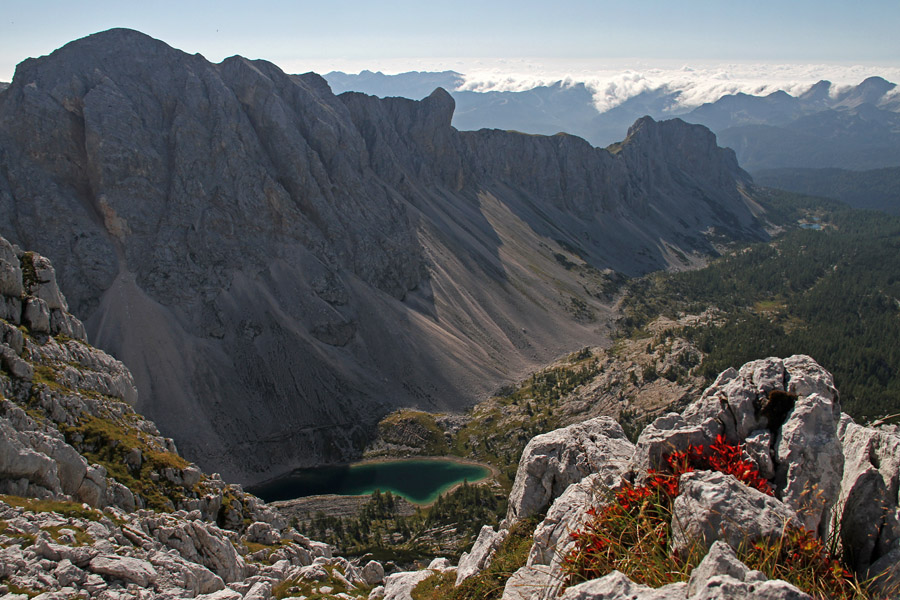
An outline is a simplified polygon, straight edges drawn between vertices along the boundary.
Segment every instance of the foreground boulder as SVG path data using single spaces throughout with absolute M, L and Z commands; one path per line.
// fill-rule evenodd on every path
M 800 526 L 797 516 L 785 503 L 741 483 L 734 476 L 716 472 L 699 471 L 684 474 L 680 479 L 680 494 L 674 501 L 672 513 L 673 551 L 684 551 L 697 544 L 709 547 L 717 540 L 723 540 L 736 549 L 747 541 L 761 539 L 773 540 L 778 538 L 788 525 Z
M 867 569 L 892 553 L 899 558 L 898 540 L 900 540 L 900 437 L 893 433 L 857 425 L 848 415 L 843 415 L 840 422 L 839 431 L 845 462 L 837 505 L 841 510 L 839 516 L 842 522 L 841 537 L 847 560 L 859 571 Z
M 660 417 L 640 435 L 631 465 L 634 476 L 639 480 L 651 469 L 664 469 L 663 457 L 677 449 L 684 449 L 687 445 L 708 446 L 721 434 L 731 444 L 745 444 L 753 450 L 747 453 L 763 473 L 775 473 L 772 482 L 776 495 L 797 513 L 805 526 L 823 536 L 827 536 L 833 507 L 840 488 L 844 461 L 837 429 L 840 413 L 838 395 L 831 375 L 808 356 L 797 355 L 786 359 L 769 358 L 748 363 L 738 369 L 725 370 L 696 402 L 689 405 L 680 416 L 674 413 Z M 767 449 L 761 442 L 771 444 Z
M 509 500 L 507 520 L 513 522 L 543 511 L 573 483 L 577 483 L 589 474 L 598 474 L 607 487 L 616 486 L 627 469 L 629 461 L 634 452 L 634 448 L 620 425 L 610 417 L 600 417 L 538 436 L 532 439 L 523 451 Z
M 890 598 L 900 582 L 900 435 L 888 430 L 859 426 L 842 413 L 832 376 L 808 356 L 769 358 L 724 371 L 698 400 L 688 405 L 682 414 L 662 415 L 641 433 L 626 471 L 622 471 L 616 456 L 558 496 L 535 531 L 528 562 L 509 579 L 505 599 L 555 597 L 564 584 L 563 560 L 573 547 L 571 534 L 584 526 L 591 508 L 600 510 L 611 497 L 616 478 L 604 476 L 614 469 L 619 481 L 648 482 L 648 469 L 667 470 L 666 456 L 690 446 L 707 448 L 718 440 L 743 447 L 743 462 L 755 466 L 775 495 L 767 495 L 721 472 L 699 471 L 682 474 L 673 503 L 671 524 L 673 552 L 699 547 L 709 550 L 688 583 L 653 589 L 634 583 L 618 572 L 565 589 L 561 598 L 705 599 L 720 598 L 809 598 L 801 591 L 784 581 L 766 581 L 763 574 L 751 570 L 738 560 L 734 551 L 751 540 L 780 538 L 786 527 L 802 527 L 823 539 L 831 534 L 832 521 L 839 524 L 844 556 L 860 578 L 880 577 L 872 592 Z M 542 481 L 541 477 L 521 472 L 523 466 L 540 462 L 523 457 L 516 483 Z M 565 430 L 548 434 L 546 439 L 559 439 Z M 534 483 L 524 489 L 542 489 Z M 541 474 L 552 473 L 563 471 L 546 469 Z
M 484 525 L 470 552 L 461 554 L 457 571 L 456 586 L 464 580 L 475 575 L 488 567 L 494 554 L 502 543 L 507 538 L 509 531 L 505 528 L 495 532 L 492 527 Z

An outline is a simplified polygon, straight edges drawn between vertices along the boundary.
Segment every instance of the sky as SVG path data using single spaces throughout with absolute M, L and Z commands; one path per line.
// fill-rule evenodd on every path
M 607 88 L 615 98 L 623 90 L 678 80 L 708 89 L 718 79 L 719 87 L 750 92 L 776 82 L 784 89 L 808 86 L 823 77 L 842 84 L 856 83 L 875 73 L 900 83 L 900 0 L 755 0 L 746 3 L 733 0 L 559 0 L 552 4 L 544 0 L 457 0 L 437 3 L 418 0 L 221 1 L 91 0 L 87 2 L 26 0 L 4 0 L 0 8 L 0 81 L 10 81 L 18 61 L 47 54 L 70 41 L 112 27 L 134 28 L 187 52 L 200 53 L 215 63 L 234 54 L 269 60 L 288 72 L 381 70 L 387 72 L 452 69 L 467 74 L 470 89 L 516 89 L 564 78 L 589 82 L 601 102 Z

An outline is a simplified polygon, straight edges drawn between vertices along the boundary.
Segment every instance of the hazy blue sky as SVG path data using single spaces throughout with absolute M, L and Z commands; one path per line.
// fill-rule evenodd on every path
M 815 63 L 851 63 L 900 66 L 900 0 L 755 0 L 743 2 L 732 0 L 579 0 L 550 3 L 545 0 L 455 0 L 451 2 L 324 0 L 316 2 L 123 0 L 86 2 L 25 0 L 4 0 L 0 12 L 0 80 L 10 80 L 15 64 L 27 57 L 46 54 L 73 39 L 116 26 L 135 28 L 190 53 L 199 52 L 214 62 L 234 54 L 270 60 L 290 71 L 327 70 L 353 64 L 375 69 L 404 64 L 396 59 L 419 59 L 411 68 L 419 68 L 431 58 L 504 58 L 591 59 L 616 58 Z

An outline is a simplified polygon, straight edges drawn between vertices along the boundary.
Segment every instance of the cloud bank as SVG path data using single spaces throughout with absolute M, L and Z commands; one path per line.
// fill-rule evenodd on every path
M 483 92 L 490 91 L 521 91 L 558 82 L 568 85 L 582 83 L 592 92 L 595 104 L 600 112 L 604 112 L 641 93 L 654 91 L 679 92 L 678 103 L 672 110 L 690 109 L 707 102 L 713 102 L 725 95 L 741 92 L 754 95 L 765 95 L 782 89 L 795 96 L 803 93 L 820 80 L 831 80 L 833 94 L 859 83 L 868 77 L 879 76 L 893 82 L 900 82 L 900 67 L 849 65 L 769 64 L 737 64 L 711 64 L 696 66 L 649 66 L 630 68 L 604 68 L 569 70 L 548 68 L 542 65 L 523 65 L 530 68 L 508 69 L 517 65 L 508 64 L 484 68 L 475 67 L 465 71 L 465 82 L 461 89 Z
M 677 105 L 671 107 L 672 111 L 688 110 L 707 102 L 713 102 L 725 95 L 741 92 L 756 95 L 763 95 L 781 90 L 797 96 L 822 79 L 833 82 L 832 93 L 854 86 L 870 76 L 880 76 L 894 83 L 900 83 L 900 66 L 890 65 L 731 63 L 656 61 L 618 59 L 614 60 L 580 61 L 557 59 L 419 59 L 384 60 L 375 65 L 358 61 L 329 62 L 328 66 L 307 65 L 305 70 L 357 72 L 366 69 L 392 74 L 410 71 L 438 71 L 451 70 L 464 74 L 465 81 L 460 89 L 474 91 L 524 91 L 539 86 L 561 82 L 565 85 L 584 84 L 592 93 L 598 110 L 604 112 L 639 94 L 656 90 L 669 93 L 678 91 Z

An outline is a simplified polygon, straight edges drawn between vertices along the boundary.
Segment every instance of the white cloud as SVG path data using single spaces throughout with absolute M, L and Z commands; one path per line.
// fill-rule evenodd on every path
M 524 91 L 542 85 L 550 85 L 561 81 L 567 85 L 582 83 L 592 91 L 598 110 L 605 111 L 642 92 L 660 89 L 679 93 L 679 106 L 672 110 L 688 109 L 719 99 L 722 95 L 740 93 L 763 95 L 780 90 L 796 95 L 803 93 L 820 80 L 826 79 L 833 83 L 831 94 L 858 84 L 869 76 L 880 76 L 895 83 L 900 83 L 900 66 L 832 64 L 720 63 L 633 59 L 591 60 L 547 59 L 524 58 L 520 59 L 416 58 L 381 60 L 377 64 L 359 59 L 316 64 L 304 63 L 303 71 L 311 69 L 321 73 L 336 70 L 353 73 L 366 69 L 392 74 L 415 70 L 422 71 L 454 70 L 465 75 L 465 82 L 461 89 L 476 91 Z M 297 66 L 289 72 L 302 72 Z
M 561 81 L 569 84 L 584 83 L 593 93 L 598 110 L 605 111 L 643 92 L 660 89 L 679 93 L 680 108 L 690 108 L 714 101 L 724 95 L 741 92 L 756 95 L 763 95 L 782 90 L 794 95 L 803 93 L 820 80 L 827 79 L 833 83 L 832 93 L 857 85 L 865 78 L 877 75 L 894 82 L 900 81 L 900 67 L 847 65 L 771 64 L 715 64 L 654 66 L 650 65 L 633 68 L 619 68 L 611 67 L 566 69 L 564 65 L 532 64 L 476 65 L 455 69 L 465 74 L 464 89 L 478 91 L 520 91 Z

